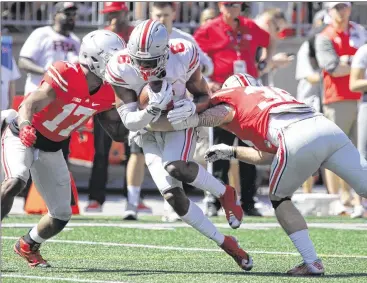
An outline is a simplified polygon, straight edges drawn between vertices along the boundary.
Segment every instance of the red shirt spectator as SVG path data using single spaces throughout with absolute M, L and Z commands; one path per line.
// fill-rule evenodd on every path
M 114 32 L 120 36 L 125 42 L 127 42 L 131 33 L 134 28 L 133 26 L 128 25 L 128 17 L 127 19 L 129 9 L 124 2 L 104 2 L 104 9 L 100 13 L 108 15 L 108 26 L 104 29 Z
M 246 72 L 257 78 L 258 74 L 255 58 L 257 46 L 268 47 L 270 42 L 270 35 L 265 31 L 256 25 L 256 23 L 250 19 L 238 15 L 233 21 L 237 21 L 237 26 L 228 24 L 228 21 L 222 13 L 221 15 L 201 27 L 195 32 L 194 37 L 201 48 L 205 52 L 212 58 L 214 66 L 214 71 L 211 79 L 216 82 L 221 84 L 231 75 L 235 73 L 234 62 L 241 60 L 246 63 Z M 221 5 L 227 5 L 223 3 Z

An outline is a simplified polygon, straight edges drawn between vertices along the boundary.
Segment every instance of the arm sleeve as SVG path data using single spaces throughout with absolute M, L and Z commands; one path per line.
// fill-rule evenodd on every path
M 35 62 L 39 62 L 38 61 L 41 56 L 43 51 L 41 45 L 42 39 L 42 35 L 41 30 L 37 29 L 32 32 L 23 45 L 20 52 L 19 56 L 22 57 L 28 58 Z
M 332 41 L 325 36 L 321 34 L 320 34 L 316 36 L 315 43 L 315 48 L 317 61 L 321 69 L 325 69 L 324 70 L 329 73 L 333 73 L 338 66 L 339 64 L 339 56 L 336 54 Z
M 14 81 L 20 78 L 21 76 L 21 75 L 18 68 L 14 58 L 13 56 L 12 61 L 12 71 L 10 80 L 13 81 Z
M 55 91 L 57 95 L 63 94 L 67 92 L 68 92 L 68 69 L 65 63 L 61 61 L 58 61 L 51 65 L 48 69 L 44 76 L 43 81 L 46 81 Z
M 363 69 L 367 69 L 367 44 L 364 45 L 358 49 L 353 58 L 352 64 L 351 67 L 354 68 Z
M 305 78 L 314 73 L 315 71 L 312 66 L 310 61 L 309 52 L 309 42 L 305 41 L 301 46 L 297 54 L 296 73 L 296 77 L 295 75 L 296 80 L 300 80 Z
M 148 125 L 153 119 L 155 116 L 151 114 L 145 109 L 141 111 L 137 111 L 137 104 L 138 103 L 134 102 L 132 103 L 124 104 L 117 108 L 118 114 L 119 114 L 122 121 L 126 128 L 131 131 L 137 131 L 142 129 Z
M 252 31 L 252 35 L 255 40 L 256 40 L 257 46 L 260 46 L 266 48 L 269 46 L 270 42 L 270 34 L 266 31 L 258 26 L 255 22 L 253 22 Z

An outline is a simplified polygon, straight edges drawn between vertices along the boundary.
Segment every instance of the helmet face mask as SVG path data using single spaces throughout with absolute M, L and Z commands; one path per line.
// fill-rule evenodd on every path
M 135 27 L 130 36 L 128 47 L 128 52 L 131 59 L 132 65 L 145 81 L 150 81 L 162 78 L 165 74 L 165 69 L 168 61 L 169 49 L 168 42 L 169 38 L 167 30 L 159 21 L 147 20 Z
M 125 43 L 117 34 L 106 30 L 98 30 L 92 32 L 88 34 L 83 38 L 79 54 L 79 62 L 87 66 L 91 72 L 103 80 L 105 74 L 107 63 L 114 53 L 127 47 Z

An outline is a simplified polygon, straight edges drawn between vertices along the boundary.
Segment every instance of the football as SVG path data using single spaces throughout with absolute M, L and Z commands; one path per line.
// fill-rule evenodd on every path
M 153 82 L 149 82 L 142 90 L 139 96 L 138 97 L 138 106 L 140 110 L 145 109 L 149 102 L 148 87 L 150 86 L 151 89 L 155 92 L 159 92 L 161 89 L 162 85 L 162 81 L 151 81 Z

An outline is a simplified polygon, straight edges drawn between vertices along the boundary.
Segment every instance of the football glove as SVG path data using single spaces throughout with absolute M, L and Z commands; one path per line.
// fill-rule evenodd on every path
M 169 111 L 167 117 L 170 123 L 172 124 L 176 124 L 181 122 L 191 116 L 195 114 L 196 110 L 196 106 L 195 103 L 188 99 L 183 99 L 174 103 L 174 109 Z
M 204 157 L 207 162 L 214 162 L 222 159 L 229 160 L 233 158 L 234 158 L 235 153 L 235 149 L 233 146 L 229 146 L 225 144 L 217 144 L 219 145 L 214 145 L 209 148 L 206 152 Z
M 36 129 L 31 125 L 29 121 L 24 121 L 20 124 L 19 128 L 20 127 L 19 137 L 23 145 L 24 145 L 27 147 L 32 147 L 36 141 L 37 138 L 36 133 Z M 29 123 L 26 125 L 22 125 L 26 123 Z

